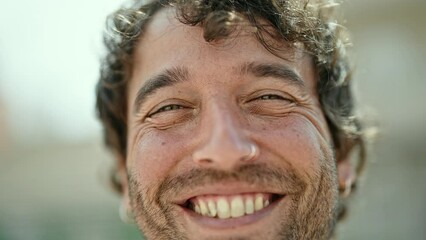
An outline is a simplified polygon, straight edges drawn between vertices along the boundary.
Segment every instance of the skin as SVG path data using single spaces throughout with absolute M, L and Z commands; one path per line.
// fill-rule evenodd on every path
M 337 184 L 346 180 L 337 178 L 337 168 L 328 128 L 318 100 L 316 89 L 317 74 L 311 57 L 301 49 L 287 48 L 280 52 L 281 58 L 272 55 L 243 26 L 235 36 L 212 43 L 204 42 L 202 28 L 195 26 L 186 26 L 175 19 L 171 8 L 157 13 L 148 26 L 136 49 L 131 78 L 128 87 L 128 148 L 122 171 L 124 178 L 124 202 L 133 213 L 137 224 L 148 239 L 328 239 L 333 229 L 338 196 Z M 199 216 L 181 206 L 188 198 L 200 195 L 217 194 L 225 195 L 257 192 L 280 194 L 284 197 L 269 206 L 262 215 L 256 215 L 247 222 L 241 221 L 217 220 L 213 223 L 204 221 L 206 217 Z M 142 102 L 137 103 L 138 95 L 148 82 L 166 70 L 182 69 L 182 81 L 152 91 Z M 259 76 L 246 69 L 259 64 L 284 66 L 300 78 L 301 83 L 275 76 Z M 259 150 L 254 158 L 247 160 L 246 156 L 250 154 L 250 145 L 255 145 Z

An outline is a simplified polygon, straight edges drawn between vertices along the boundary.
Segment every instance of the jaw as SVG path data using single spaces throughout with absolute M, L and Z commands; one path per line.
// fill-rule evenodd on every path
M 219 218 L 218 213 L 214 214 L 201 209 L 202 202 L 208 202 L 215 198 L 217 203 L 223 199 L 224 195 L 199 195 L 179 204 L 168 202 L 159 201 L 154 204 L 150 201 L 143 201 L 133 205 L 136 212 L 139 227 L 146 233 L 147 239 L 264 239 L 319 240 L 328 239 L 333 226 L 334 201 L 329 201 L 327 192 L 318 192 L 311 188 L 302 194 L 290 194 L 279 197 L 272 194 L 262 193 L 263 209 L 239 216 L 232 213 L 237 211 L 228 210 L 232 216 Z M 224 196 L 230 203 L 239 197 L 248 198 L 260 193 L 241 193 L 237 195 Z M 271 203 L 265 204 L 266 200 Z

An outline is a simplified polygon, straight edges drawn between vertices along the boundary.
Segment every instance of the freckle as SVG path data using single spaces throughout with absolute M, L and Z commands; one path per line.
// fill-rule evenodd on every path
M 161 145 L 163 146 L 167 143 L 164 142 L 162 142 Z

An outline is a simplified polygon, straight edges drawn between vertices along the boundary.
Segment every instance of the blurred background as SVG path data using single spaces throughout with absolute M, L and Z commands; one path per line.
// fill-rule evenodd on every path
M 118 214 L 119 199 L 102 182 L 102 168 L 112 159 L 102 145 L 101 127 L 94 116 L 94 86 L 98 77 L 99 60 L 103 52 L 101 37 L 105 16 L 120 5 L 120 1 L 111 0 L 71 1 L 37 0 L 4 1 L 1 5 L 0 24 L 0 240 L 83 240 L 141 239 L 135 227 L 121 223 Z M 378 118 L 381 132 L 370 158 L 357 195 L 352 202 L 350 216 L 338 230 L 340 239 L 426 239 L 426 163 L 425 159 L 426 153 L 426 0 L 348 0 L 344 5 L 348 25 L 353 35 L 357 69 L 356 76 L 359 99 L 368 115 Z

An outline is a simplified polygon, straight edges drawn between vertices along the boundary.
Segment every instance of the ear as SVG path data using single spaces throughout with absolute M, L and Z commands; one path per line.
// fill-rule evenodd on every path
M 357 145 L 353 142 L 347 142 L 336 152 L 337 170 L 339 190 L 342 197 L 345 198 L 349 196 L 351 192 L 353 186 L 354 186 L 357 179 L 357 175 L 355 167 L 352 160 L 353 152 Z
M 116 157 L 117 161 L 117 172 L 121 185 L 121 193 L 122 197 L 119 209 L 119 212 L 121 220 L 126 223 L 133 223 L 133 220 L 132 211 L 129 193 L 128 178 L 127 173 L 126 162 L 124 157 L 118 156 L 120 157 Z

